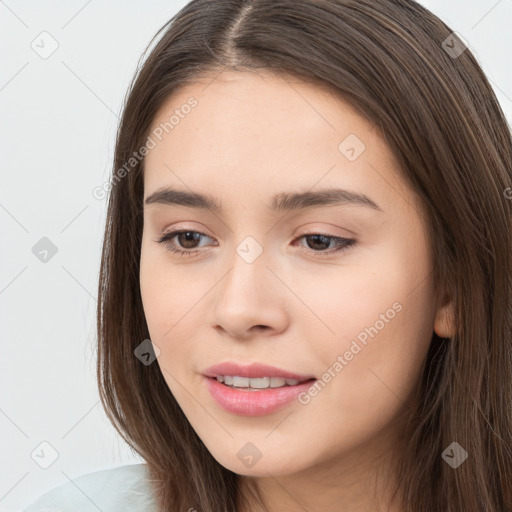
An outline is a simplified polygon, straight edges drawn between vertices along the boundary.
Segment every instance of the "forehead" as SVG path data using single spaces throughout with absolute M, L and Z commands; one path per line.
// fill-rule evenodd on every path
M 374 126 L 361 116 L 338 95 L 328 88 L 296 79 L 263 72 L 240 72 L 224 71 L 189 84 L 177 90 L 169 97 L 153 120 L 150 135 L 156 144 L 145 157 L 144 168 L 145 195 L 161 187 L 168 185 L 187 187 L 196 192 L 215 191 L 215 195 L 225 195 L 230 189 L 247 197 L 268 195 L 269 190 L 308 190 L 317 187 L 341 186 L 376 193 L 376 189 L 387 186 L 403 194 L 407 193 L 399 179 L 394 157 Z M 389 196 L 381 193 L 384 203 L 393 199 Z
M 275 144 L 281 143 L 288 138 L 295 139 L 302 133 L 301 139 L 310 139 L 313 143 L 315 133 L 337 132 L 347 128 L 359 133 L 376 131 L 374 127 L 359 115 L 355 110 L 330 88 L 302 81 L 296 78 L 280 76 L 267 71 L 251 72 L 224 71 L 212 76 L 206 75 L 174 91 L 163 104 L 152 123 L 152 129 L 165 125 L 175 113 L 180 119 L 174 119 L 172 128 L 167 130 L 178 143 L 181 134 L 190 139 L 191 133 L 182 128 L 188 126 L 201 135 L 208 133 L 213 141 L 214 135 L 227 133 L 236 134 L 240 137 L 252 135 L 252 140 L 269 139 L 279 134 Z M 190 109 L 187 105 L 193 98 L 198 104 Z M 339 138 L 341 132 L 334 137 Z M 217 136 L 214 141 L 219 142 Z

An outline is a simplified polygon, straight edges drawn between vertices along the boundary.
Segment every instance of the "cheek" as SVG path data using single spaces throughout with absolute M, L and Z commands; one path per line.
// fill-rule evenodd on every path
M 160 342 L 164 345 L 170 344 L 177 335 L 185 335 L 194 331 L 194 325 L 198 320 L 197 315 L 200 308 L 200 299 L 203 294 L 199 283 L 194 280 L 187 279 L 178 272 L 161 271 L 157 265 L 152 265 L 141 269 L 141 277 L 140 286 L 144 312 L 152 340 L 156 343 Z
M 324 398 L 318 398 L 319 413 L 330 404 L 337 404 L 331 408 L 330 420 L 333 424 L 345 425 L 348 438 L 360 439 L 384 428 L 396 419 L 397 415 L 407 407 L 407 402 L 418 380 L 430 343 L 432 330 L 428 327 L 417 302 L 401 300 L 402 309 L 396 312 L 393 319 L 389 314 L 387 324 L 384 320 L 371 322 L 362 330 L 354 329 L 355 335 L 341 340 L 338 347 L 330 355 L 330 368 L 340 355 L 343 359 L 339 362 L 338 371 L 328 384 L 318 395 Z
M 288 277 L 288 282 L 293 282 L 293 292 L 304 304 L 295 301 L 293 321 L 299 324 L 301 329 L 305 329 L 304 338 L 318 344 L 320 351 L 332 356 L 333 351 L 343 351 L 349 348 L 351 341 L 357 337 L 363 342 L 369 337 L 367 330 L 376 324 L 379 331 L 389 330 L 389 325 L 398 323 L 399 311 L 407 300 L 408 287 L 411 279 L 408 269 L 403 267 L 396 257 L 383 266 L 383 252 L 377 257 L 353 264 L 341 265 L 337 268 L 327 267 L 314 275 L 303 273 Z
M 412 258 L 410 242 L 400 242 L 400 238 L 407 240 L 405 236 L 396 238 L 381 246 L 379 251 L 370 252 L 359 266 L 348 271 L 338 278 L 338 282 L 331 283 L 328 289 L 333 291 L 328 312 L 333 320 L 334 328 L 339 334 L 338 339 L 342 347 L 356 338 L 362 347 L 369 348 L 370 344 L 375 345 L 375 352 L 379 354 L 379 348 L 389 354 L 398 353 L 411 347 L 415 340 L 422 340 L 426 337 L 430 340 L 433 315 L 431 282 L 428 278 L 429 266 L 426 256 L 426 248 L 422 248 L 420 240 Z M 373 340 L 379 340 L 379 344 L 372 344 Z
M 160 342 L 171 335 L 173 326 L 179 325 L 178 319 L 184 315 L 185 302 L 184 297 L 189 293 L 193 282 L 185 287 L 178 272 L 171 273 L 169 264 L 165 258 L 165 252 L 159 247 L 153 247 L 150 241 L 143 239 L 141 251 L 140 272 L 140 289 L 144 312 L 151 338 L 160 348 Z
M 373 402 L 376 407 L 387 401 L 400 403 L 400 398 L 405 399 L 418 377 L 432 338 L 434 314 L 430 279 L 424 279 L 428 273 L 428 264 L 420 255 L 415 259 L 408 258 L 408 251 L 397 252 L 396 246 L 360 267 L 342 268 L 337 272 L 315 277 L 314 288 L 305 276 L 298 280 L 295 290 L 299 296 L 305 297 L 311 312 L 303 316 L 308 320 L 301 320 L 305 339 L 311 340 L 312 351 L 321 363 L 316 370 L 328 372 L 324 378 L 334 384 L 327 384 L 338 400 L 357 410 L 366 404 Z M 357 390 L 356 394 L 346 395 L 347 389 Z M 344 359 L 340 364 L 339 355 Z M 333 373 L 337 376 L 329 380 Z
M 150 338 L 160 351 L 158 361 L 161 367 L 177 377 L 183 373 L 185 369 L 184 361 L 193 361 L 194 333 L 198 333 L 198 328 L 204 324 L 205 313 L 204 309 L 207 292 L 215 283 L 205 274 L 198 270 L 191 270 L 192 266 L 178 264 L 171 262 L 168 254 L 159 247 L 144 246 L 143 242 L 141 254 L 140 275 L 140 287 L 144 313 L 148 327 Z M 164 376 L 167 380 L 168 376 L 164 371 Z
M 187 396 L 180 384 L 186 381 L 189 369 L 188 362 L 193 360 L 192 344 L 185 341 L 190 339 L 192 334 L 197 328 L 198 317 L 194 316 L 198 308 L 192 307 L 197 301 L 197 293 L 192 297 L 191 286 L 184 286 L 180 281 L 179 277 L 168 275 L 169 271 L 163 273 L 157 265 L 149 265 L 145 267 L 141 266 L 141 294 L 145 316 L 151 341 L 158 347 L 159 353 L 156 361 L 169 388 L 184 411 L 191 414 L 186 404 Z

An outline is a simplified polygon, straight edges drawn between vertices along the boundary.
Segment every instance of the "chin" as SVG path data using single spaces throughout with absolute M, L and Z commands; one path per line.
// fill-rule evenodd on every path
M 264 448 L 260 452 L 251 442 L 243 443 L 236 441 L 236 450 L 230 451 L 222 450 L 209 451 L 217 462 L 227 469 L 237 474 L 247 476 L 255 477 L 284 476 L 293 474 L 302 471 L 308 467 L 307 461 L 297 459 L 297 454 L 293 453 L 289 454 L 285 453 L 281 444 L 279 449 L 274 448 L 268 449 L 267 455 Z

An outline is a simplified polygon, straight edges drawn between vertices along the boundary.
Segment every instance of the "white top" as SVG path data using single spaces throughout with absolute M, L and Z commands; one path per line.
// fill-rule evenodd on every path
M 86 474 L 65 483 L 45 493 L 29 506 L 22 512 L 99 512 L 158 512 L 152 490 L 149 485 L 148 479 L 149 475 L 146 464 L 140 464 L 128 465 Z

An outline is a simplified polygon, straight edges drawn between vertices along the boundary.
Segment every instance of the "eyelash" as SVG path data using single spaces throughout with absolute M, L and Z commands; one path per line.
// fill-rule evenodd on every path
M 312 253 L 316 256 L 322 257 L 325 255 L 330 255 L 334 253 L 342 253 L 346 251 L 351 247 L 355 245 L 356 241 L 354 239 L 350 239 L 319 233 L 308 233 L 297 237 L 294 241 L 311 236 L 320 236 L 332 240 L 340 242 L 342 245 L 337 248 L 326 251 L 317 251 L 305 248 L 308 253 Z M 163 235 L 158 239 L 156 241 L 163 244 L 170 251 L 180 256 L 187 256 L 191 257 L 196 256 L 198 252 L 202 252 L 198 249 L 191 249 L 187 250 L 183 249 L 177 249 L 172 245 L 171 240 L 176 236 L 185 233 L 195 233 L 209 238 L 207 234 L 192 230 L 185 229 L 183 230 L 175 230 Z

